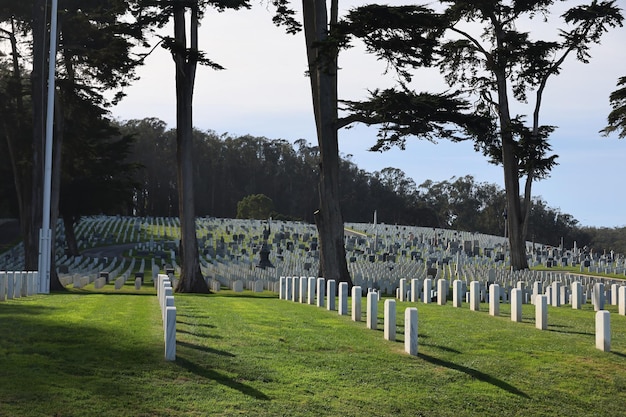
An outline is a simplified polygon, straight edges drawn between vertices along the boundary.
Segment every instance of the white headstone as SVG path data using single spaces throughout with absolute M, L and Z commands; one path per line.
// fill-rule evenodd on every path
M 423 293 L 423 302 L 427 304 L 432 302 L 431 301 L 432 283 L 432 279 L 428 278 L 424 280 Z
M 626 286 L 620 286 L 618 289 L 618 314 L 621 315 L 626 315 Z
M 418 302 L 419 300 L 422 289 L 422 280 L 420 279 L 411 279 L 411 294 L 410 301 L 413 302 Z
M 408 308 L 405 310 L 404 335 L 405 351 L 409 354 L 413 356 L 418 356 L 418 312 L 417 308 L 412 308 Z
M 611 334 L 610 319 L 610 315 L 609 311 L 605 310 L 601 310 L 596 313 L 596 348 L 605 352 L 610 352 L 611 344 Z
M 300 277 L 299 296 L 299 302 L 302 303 L 306 303 L 307 298 L 307 294 L 308 278 L 303 276 Z
M 0 301 L 5 301 L 6 299 L 7 276 L 6 272 L 0 272 Z
M 367 329 L 377 330 L 377 316 L 378 296 L 376 292 L 368 292 L 367 297 L 366 325 Z
M 176 358 L 176 307 L 167 307 L 165 313 L 165 321 L 166 325 L 165 330 L 165 359 L 168 361 L 174 361 Z
M 399 300 L 402 302 L 407 300 L 405 299 L 407 290 L 406 287 L 407 281 L 405 278 L 401 278 L 399 284 Z
M 438 305 L 445 305 L 447 302 L 448 285 L 448 281 L 444 279 L 438 279 L 437 282 L 437 301 Z
M 326 286 L 327 284 L 327 308 L 330 312 L 336 310 L 336 281 L 331 279 L 327 281 Z
M 536 328 L 542 330 L 547 330 L 547 311 L 548 307 L 547 296 L 543 295 L 538 295 L 535 299 L 535 312 Z
M 340 282 L 339 285 L 339 305 L 338 314 L 341 315 L 347 315 L 348 313 L 348 284 L 345 282 Z
M 462 304 L 463 294 L 463 282 L 460 280 L 454 280 L 453 283 L 453 307 L 460 308 Z
M 384 303 L 384 339 L 392 341 L 395 341 L 396 335 L 396 301 L 392 299 L 387 299 Z
M 320 277 L 318 278 L 317 279 L 317 307 L 325 307 L 325 278 Z
M 313 305 L 315 304 L 315 294 L 316 278 L 314 277 L 309 277 L 308 279 L 307 300 L 308 304 Z
M 522 290 L 516 288 L 511 291 L 511 320 L 515 322 L 522 322 Z
M 604 283 L 598 282 L 593 285 L 592 301 L 595 311 L 599 311 L 604 310 L 605 298 Z
M 472 281 L 470 284 L 470 295 L 469 299 L 470 305 L 470 310 L 473 311 L 479 311 L 480 309 L 480 282 L 476 281 Z
M 500 286 L 497 284 L 491 284 L 489 288 L 489 314 L 492 316 L 499 316 L 500 312 Z
M 361 317 L 362 291 L 360 286 L 353 286 L 352 291 L 352 321 L 361 321 Z
M 571 284 L 571 301 L 572 309 L 581 309 L 582 307 L 582 286 L 580 282 L 576 281 Z

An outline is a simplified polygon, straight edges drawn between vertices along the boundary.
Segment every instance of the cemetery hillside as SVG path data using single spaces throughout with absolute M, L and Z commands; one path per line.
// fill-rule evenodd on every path
M 0 341 L 0 415 L 21 416 L 59 415 L 68 416 L 179 416 L 198 415 L 379 416 L 626 415 L 626 262 L 622 256 L 573 246 L 560 248 L 527 241 L 530 270 L 512 272 L 508 265 L 507 242 L 502 236 L 440 228 L 347 222 L 345 246 L 353 287 L 318 276 L 319 242 L 315 226 L 303 222 L 199 217 L 196 222 L 201 269 L 212 294 L 173 294 L 180 271 L 178 218 L 99 216 L 83 216 L 73 228 L 79 255 L 67 254 L 64 222 L 57 222 L 55 263 L 64 291 L 43 295 L 36 292 L 37 272 L 22 271 L 23 246 L 19 242 L 0 255 L 0 327 L 5 336 Z M 265 247 L 269 265 L 261 267 Z
M 317 200 L 319 147 L 302 140 L 292 144 L 285 140 L 246 136 L 236 137 L 194 130 L 195 144 L 194 190 L 201 197 L 194 200 L 198 217 L 211 216 L 223 218 L 250 217 L 238 212 L 238 205 L 248 197 L 260 195 L 268 198 L 267 206 L 252 217 L 314 222 L 313 216 L 318 204 Z M 163 121 L 151 118 L 124 122 L 119 125 L 122 140 L 107 140 L 100 144 L 96 153 L 79 151 L 72 154 L 82 160 L 67 167 L 72 176 L 64 179 L 59 214 L 69 230 L 80 216 L 102 213 L 147 216 L 176 216 L 179 210 L 176 177 L 176 152 L 175 129 L 168 129 Z M 372 222 L 372 212 L 377 211 L 379 223 L 443 228 L 505 236 L 505 191 L 496 184 L 478 182 L 470 175 L 436 182 L 430 179 L 418 185 L 400 169 L 391 167 L 371 173 L 359 168 L 347 155 L 341 158 L 339 184 L 343 219 L 353 222 Z M 532 200 L 528 224 L 527 240 L 553 246 L 573 246 L 593 248 L 597 252 L 611 252 L 626 253 L 626 227 L 603 228 L 587 227 L 559 208 L 550 207 L 549 202 L 537 197 Z M 0 201 L 0 218 L 17 218 L 17 206 L 12 189 L 13 178 L 8 165 L 0 168 L 5 171 L 0 177 L 0 191 L 4 197 Z M 68 241 L 70 253 L 77 253 L 71 232 Z

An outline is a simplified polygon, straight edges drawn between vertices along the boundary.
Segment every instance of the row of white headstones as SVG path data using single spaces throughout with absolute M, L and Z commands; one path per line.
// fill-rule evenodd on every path
M 172 283 L 169 276 L 164 274 L 158 274 L 154 284 L 157 291 L 157 295 L 162 315 L 164 333 L 165 355 L 165 360 L 170 361 L 174 361 L 176 358 L 176 309 L 174 302 Z
M 0 271 L 0 301 L 4 301 L 8 299 L 15 299 L 33 295 L 37 293 L 37 290 L 39 275 L 37 271 Z
M 334 306 L 337 293 L 336 281 L 312 277 L 293 277 L 281 276 L 279 284 L 279 298 L 292 301 L 325 307 L 329 310 L 337 310 L 339 315 L 348 315 L 348 284 L 344 282 L 339 283 L 338 296 L 338 306 Z M 596 348 L 608 353 L 611 348 L 610 312 L 602 309 L 604 305 L 604 288 L 602 283 L 595 283 L 592 301 L 597 310 L 595 318 Z M 409 307 L 405 309 L 404 337 L 405 351 L 415 357 L 418 353 L 418 312 L 416 307 Z M 394 341 L 396 336 L 396 299 L 387 299 L 384 303 L 384 336 L 386 340 Z M 380 292 L 368 288 L 366 302 L 366 328 L 377 330 L 378 301 L 380 301 Z M 548 325 L 548 295 L 537 295 L 534 298 L 536 329 L 546 330 Z M 353 321 L 361 321 L 363 292 L 361 286 L 353 286 L 351 296 L 351 317 Z M 480 282 L 472 281 L 469 287 L 470 291 L 464 295 L 471 311 L 480 311 L 481 293 Z M 511 293 L 511 321 L 522 322 L 522 289 L 514 288 Z M 463 295 L 463 282 L 456 279 L 453 283 L 453 307 L 460 308 Z M 437 282 L 437 304 L 446 305 L 447 281 L 440 278 Z M 575 282 L 572 287 L 573 308 L 578 309 L 583 297 L 581 283 Z M 626 286 L 619 287 L 618 310 L 620 315 L 626 315 Z M 489 315 L 499 316 L 500 296 L 489 297 Z M 431 280 L 427 278 L 423 284 L 423 302 L 428 303 L 432 301 Z M 403 278 L 395 296 L 401 301 L 408 301 L 404 287 L 407 281 Z M 500 294 L 499 284 L 490 284 L 489 294 Z M 419 291 L 412 291 L 411 302 L 417 302 Z M 416 288 L 419 280 L 412 280 L 412 290 Z

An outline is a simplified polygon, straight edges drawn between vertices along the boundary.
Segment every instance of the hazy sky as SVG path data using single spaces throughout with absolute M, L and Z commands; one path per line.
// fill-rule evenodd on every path
M 208 11 L 200 29 L 200 46 L 211 59 L 226 67 L 226 71 L 214 71 L 205 67 L 198 68 L 194 99 L 194 127 L 234 135 L 249 135 L 293 141 L 303 138 L 313 144 L 317 144 L 310 94 L 309 80 L 305 77 L 306 59 L 303 34 L 289 35 L 271 23 L 272 12 L 259 2 L 250 10 L 220 13 Z M 561 74 L 548 82 L 542 106 L 541 124 L 559 126 L 551 138 L 552 149 L 560 157 L 551 177 L 535 184 L 533 195 L 541 197 L 552 207 L 572 215 L 584 226 L 626 226 L 626 140 L 618 140 L 616 135 L 606 138 L 597 133 L 606 125 L 606 118 L 611 109 L 608 98 L 620 76 L 626 76 L 626 28 L 616 28 L 604 36 L 602 44 L 592 46 L 590 64 L 582 64 L 570 56 Z M 503 170 L 487 163 L 484 157 L 474 151 L 471 143 L 428 142 L 410 138 L 406 151 L 394 150 L 378 154 L 366 150 L 376 142 L 376 129 L 358 126 L 340 131 L 340 153 L 352 156 L 352 161 L 370 173 L 390 166 L 401 169 L 419 185 L 426 180 L 441 181 L 472 174 L 478 182 L 496 183 L 503 187 Z M 141 79 L 126 90 L 127 96 L 112 112 L 114 117 L 123 120 L 157 117 L 175 128 L 174 64 L 168 53 L 159 48 L 139 71 Z M 394 73 L 385 74 L 385 65 L 357 47 L 340 54 L 339 93 L 341 99 L 363 99 L 371 89 L 388 87 L 394 85 Z M 446 87 L 437 71 L 421 70 L 416 73 L 412 86 L 419 91 L 442 92 Z M 534 23 L 531 29 L 531 38 L 554 39 L 554 27 Z M 532 110 L 519 105 L 513 109 L 514 113 L 531 115 Z M 346 9 L 362 2 L 340 1 L 342 8 Z M 626 0 L 618 0 L 619 6 L 626 10 Z M 579 1 L 566 1 L 567 6 L 579 4 Z

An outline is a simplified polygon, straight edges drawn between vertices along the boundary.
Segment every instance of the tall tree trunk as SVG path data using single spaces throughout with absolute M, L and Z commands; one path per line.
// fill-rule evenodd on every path
M 339 193 L 339 158 L 337 124 L 337 65 L 338 49 L 333 46 L 324 46 L 325 50 L 321 53 L 319 45 L 327 39 L 329 28 L 326 0 L 303 0 L 304 26 L 313 103 L 321 161 L 320 166 L 319 191 L 320 207 L 315 216 L 320 242 L 320 263 L 321 275 L 327 279 L 333 279 L 339 282 L 346 282 L 352 287 L 352 281 L 348 271 L 344 243 L 344 226 L 341 213 Z M 337 22 L 338 0 L 331 0 L 331 27 Z
M 528 269 L 524 236 L 524 217 L 520 201 L 518 159 L 515 153 L 515 146 L 511 123 L 510 111 L 508 105 L 508 101 L 506 81 L 504 73 L 496 75 L 498 84 L 499 117 L 502 143 L 502 156 L 507 207 L 507 221 L 510 249 L 511 265 L 514 270 L 519 270 Z
M 75 229 L 74 225 L 76 224 L 74 216 L 68 215 L 63 215 L 62 218 L 64 225 L 67 248 L 68 255 L 73 256 L 79 256 L 80 254 L 76 240 Z
M 186 48 L 186 28 L 185 7 L 178 5 L 174 15 L 174 27 L 176 48 L 173 52 L 176 68 L 176 101 L 177 135 L 177 170 L 179 205 L 179 213 L 181 232 L 180 254 L 181 258 L 181 275 L 175 291 L 184 292 L 204 293 L 208 292 L 208 287 L 202 275 L 200 268 L 195 222 L 195 207 L 193 183 L 193 134 L 192 107 L 194 83 L 197 61 L 197 51 L 198 12 L 196 3 L 191 5 L 190 40 L 190 49 Z

